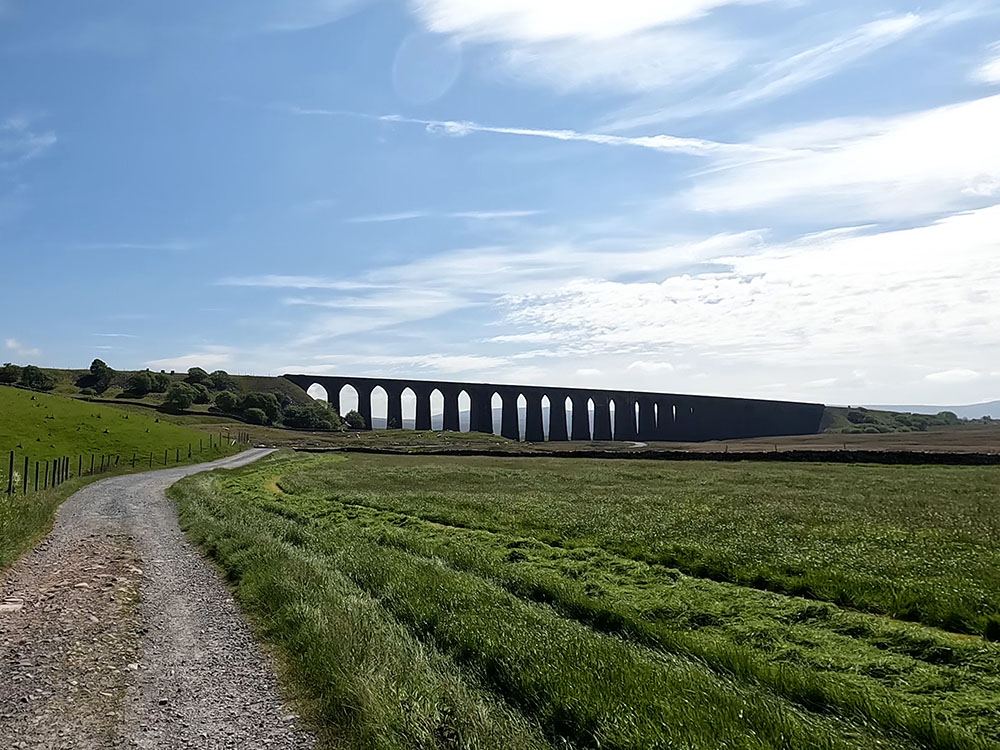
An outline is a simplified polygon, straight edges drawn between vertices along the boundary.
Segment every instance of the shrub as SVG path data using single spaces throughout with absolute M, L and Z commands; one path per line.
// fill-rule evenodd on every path
M 0 370 L 0 383 L 16 383 L 20 380 L 22 372 L 22 368 L 9 362 L 4 364 Z
M 193 385 L 205 383 L 209 378 L 209 374 L 204 369 L 197 367 L 193 367 L 188 370 L 186 381 Z
M 215 404 L 223 413 L 233 414 L 237 412 L 239 399 L 232 391 L 222 391 L 215 396 Z
M 268 415 L 266 413 L 263 409 L 253 407 L 245 410 L 243 415 L 248 422 L 257 425 L 265 425 L 269 423 Z
M 80 390 L 80 394 L 87 396 L 94 396 L 98 394 L 93 388 L 85 387 Z
M 283 420 L 284 424 L 289 427 L 331 430 L 344 429 L 344 423 L 337 413 L 324 404 L 317 401 L 307 406 L 290 406 L 284 411 Z
M 216 370 L 209 376 L 207 384 L 213 389 L 219 391 L 225 390 L 236 391 L 238 390 L 235 380 L 224 370 Z
M 20 382 L 24 387 L 45 391 L 52 390 L 55 386 L 55 379 L 48 373 L 33 365 L 29 365 L 24 367 L 21 374 Z
M 176 383 L 170 387 L 163 405 L 164 410 L 177 412 L 190 408 L 197 396 L 197 391 L 191 386 L 185 383 Z
M 152 380 L 153 384 L 150 392 L 157 393 L 166 393 L 171 385 L 172 381 L 169 375 L 162 373 L 151 373 Z
M 246 415 L 247 410 L 255 408 L 260 409 L 265 412 L 268 420 L 268 424 L 278 421 L 281 415 L 281 410 L 277 399 L 274 394 L 268 393 L 255 392 L 245 395 L 239 399 L 238 408 L 239 412 Z
M 153 390 L 154 382 L 153 376 L 148 370 L 133 373 L 127 377 L 126 384 L 126 391 L 133 395 L 140 396 L 144 396 Z
M 192 386 L 197 392 L 195 399 L 195 403 L 200 404 L 208 404 L 212 402 L 211 395 L 208 388 L 204 385 L 199 383 Z
M 92 388 L 99 393 L 106 391 L 111 384 L 115 374 L 114 370 L 107 365 L 104 361 L 95 358 L 90 365 L 90 376 L 88 386 Z
M 344 416 L 344 420 L 350 429 L 366 429 L 368 426 L 364 417 L 357 410 L 350 411 Z

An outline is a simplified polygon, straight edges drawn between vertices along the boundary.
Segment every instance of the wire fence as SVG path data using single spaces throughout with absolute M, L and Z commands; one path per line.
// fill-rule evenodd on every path
M 196 456 L 201 457 L 207 453 L 217 455 L 223 450 L 223 446 L 247 445 L 252 441 L 248 432 L 229 434 L 219 432 L 218 436 L 209 435 L 207 440 L 200 439 L 196 449 L 194 443 L 189 443 L 186 449 L 179 447 L 165 449 L 161 458 L 157 452 L 132 452 L 131 458 L 120 453 L 77 453 L 56 458 L 32 460 L 29 454 L 20 455 L 14 450 L 10 450 L 6 476 L 0 465 L 0 487 L 6 484 L 6 495 L 27 494 L 55 488 L 73 478 L 104 474 L 125 466 L 131 469 L 145 467 L 168 466 Z

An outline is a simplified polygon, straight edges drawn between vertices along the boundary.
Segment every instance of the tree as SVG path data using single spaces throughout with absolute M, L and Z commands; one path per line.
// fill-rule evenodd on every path
M 215 390 L 220 391 L 224 390 L 237 391 L 238 387 L 234 379 L 225 370 L 216 370 L 209 376 L 207 384 Z
M 269 424 L 268 416 L 264 410 L 259 408 L 249 408 L 244 413 L 245 419 L 249 422 L 256 425 L 264 425 Z
M 354 429 L 366 429 L 368 426 L 364 417 L 357 410 L 351 410 L 344 416 L 344 420 L 349 428 Z
M 22 368 L 9 362 L 4 364 L 0 370 L 0 383 L 16 383 L 21 379 Z
M 283 419 L 284 424 L 289 427 L 328 430 L 344 430 L 344 423 L 337 413 L 321 402 L 315 402 L 306 406 L 291 405 L 284 410 Z
M 277 398 L 271 393 L 254 392 L 243 396 L 240 400 L 238 406 L 239 412 L 245 414 L 247 410 L 254 408 L 258 408 L 264 411 L 267 416 L 269 425 L 270 424 L 278 421 L 281 415 L 281 410 Z
M 154 380 L 152 373 L 147 370 L 133 373 L 129 375 L 126 381 L 126 391 L 131 394 L 137 396 L 143 396 L 149 393 L 153 390 Z
M 150 392 L 157 393 L 166 393 L 171 385 L 172 381 L 169 375 L 162 373 L 150 373 L 152 380 L 152 386 Z
M 215 404 L 223 413 L 234 414 L 238 411 L 239 398 L 232 391 L 222 391 L 215 396 Z
M 192 386 L 197 392 L 197 395 L 195 399 L 195 403 L 200 404 L 208 404 L 212 402 L 212 398 L 208 389 L 205 385 L 199 383 Z
M 197 396 L 197 392 L 192 386 L 185 383 L 175 383 L 169 389 L 165 400 L 163 404 L 163 408 L 168 411 L 178 412 L 190 408 Z
M 102 360 L 94 358 L 90 366 L 90 376 L 88 380 L 87 386 L 99 393 L 106 391 L 111 384 L 115 374 L 114 370 L 110 367 Z
M 45 391 L 52 390 L 55 386 L 55 379 L 48 373 L 33 365 L 28 365 L 22 369 L 20 382 L 24 387 Z
M 197 367 L 193 367 L 188 370 L 186 381 L 191 384 L 204 384 L 209 378 L 209 374 L 204 369 Z

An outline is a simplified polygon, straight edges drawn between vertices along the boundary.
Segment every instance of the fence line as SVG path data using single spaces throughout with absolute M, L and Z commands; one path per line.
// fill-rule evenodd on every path
M 57 487 L 71 479 L 108 473 L 121 465 L 121 453 L 101 454 L 98 464 L 98 454 L 90 453 L 90 471 L 85 471 L 84 454 L 77 453 L 76 474 L 72 472 L 72 455 L 67 455 L 45 460 L 38 459 L 34 461 L 34 476 L 33 487 L 35 493 Z M 23 454 L 23 474 L 16 478 L 17 452 L 12 449 L 9 454 L 6 488 L 6 495 L 28 494 L 31 489 L 29 482 L 31 463 L 30 454 Z M 234 434 L 219 433 L 217 439 L 215 435 L 208 435 L 208 451 L 218 452 L 226 442 L 230 446 L 251 444 L 250 432 L 240 431 Z M 187 445 L 187 459 L 201 455 L 206 451 L 202 437 L 196 454 L 192 442 Z M 130 468 L 146 463 L 147 459 L 134 450 L 130 462 Z M 180 464 L 182 447 L 175 447 L 174 464 Z M 154 460 L 154 452 L 149 452 L 148 465 L 151 470 L 159 462 Z M 164 449 L 163 466 L 169 465 L 169 449 Z

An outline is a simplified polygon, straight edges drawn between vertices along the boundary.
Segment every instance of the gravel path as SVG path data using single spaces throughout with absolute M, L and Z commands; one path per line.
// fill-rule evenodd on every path
M 183 476 L 210 468 L 237 467 L 267 454 L 267 450 L 254 450 L 212 463 L 112 478 L 89 485 L 62 504 L 52 531 L 46 540 L 0 577 L 0 731 L 4 748 L 309 748 L 313 743 L 281 701 L 271 664 L 253 640 L 224 582 L 181 533 L 173 504 L 163 491 Z

